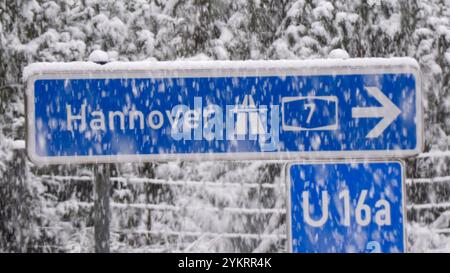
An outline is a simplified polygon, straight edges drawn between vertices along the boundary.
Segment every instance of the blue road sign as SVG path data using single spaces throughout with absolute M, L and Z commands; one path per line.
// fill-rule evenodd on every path
M 129 162 L 134 161 L 179 159 L 284 159 L 303 157 L 377 157 L 381 156 L 400 157 L 414 155 L 422 150 L 422 126 L 419 67 L 413 59 L 405 58 L 389 59 L 366 59 L 299 61 L 211 62 L 198 64 L 178 62 L 170 63 L 115 63 L 103 65 L 80 63 L 32 65 L 25 71 L 28 80 L 27 101 L 27 116 L 28 126 L 27 145 L 30 158 L 37 163 Z
M 370 161 L 366 162 L 322 162 L 294 164 L 290 164 L 287 169 L 289 194 L 288 221 L 289 246 L 291 252 L 312 253 L 323 253 L 336 252 L 341 253 L 356 252 L 371 253 L 378 252 L 385 253 L 402 252 L 406 251 L 405 242 L 404 185 L 404 171 L 402 163 L 397 161 L 389 161 L 383 162 Z

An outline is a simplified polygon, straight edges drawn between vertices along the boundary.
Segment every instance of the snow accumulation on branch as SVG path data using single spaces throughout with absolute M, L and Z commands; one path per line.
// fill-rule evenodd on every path
M 123 71 L 125 76 L 127 71 L 148 71 L 148 72 L 160 70 L 167 71 L 212 70 L 241 70 L 239 69 L 265 71 L 287 69 L 296 69 L 301 68 L 306 71 L 310 70 L 312 71 L 317 68 L 342 69 L 352 69 L 360 67 L 378 67 L 393 66 L 406 67 L 418 70 L 420 66 L 415 59 L 407 57 L 397 57 L 393 58 L 362 58 L 340 59 L 323 59 L 301 60 L 257 60 L 235 61 L 214 61 L 210 60 L 204 61 L 182 61 L 184 60 L 163 62 L 156 61 L 128 62 L 110 62 L 103 65 L 92 62 L 50 62 L 34 63 L 24 67 L 23 76 L 25 82 L 29 77 L 43 73 L 62 74 L 73 72 L 98 72 Z
M 282 215 L 286 213 L 286 208 L 252 208 L 230 207 L 200 207 L 180 206 L 164 204 L 133 203 L 122 203 L 112 202 L 111 207 L 115 209 L 141 209 L 148 210 L 171 211 L 192 211 L 197 212 L 201 211 L 205 212 L 218 213 L 222 212 L 226 213 L 237 214 L 246 214 L 250 215 L 265 214 L 278 214 Z M 94 204 L 91 202 L 87 202 L 68 200 L 69 201 L 59 202 L 58 206 L 62 207 L 67 206 L 71 207 L 75 207 L 92 208 Z M 50 206 L 54 205 L 54 203 L 50 201 L 45 202 Z
M 224 182 L 202 181 L 198 181 L 180 180 L 176 181 L 170 180 L 153 178 L 131 177 L 112 177 L 109 179 L 113 182 L 118 182 L 128 184 L 153 184 L 160 185 L 181 186 L 204 187 L 235 187 L 258 188 L 266 188 L 271 189 L 282 188 L 286 187 L 284 183 L 254 183 L 244 182 L 240 183 L 232 182 Z M 42 178 L 47 179 L 62 181 L 66 181 L 70 180 L 91 182 L 93 178 L 88 176 L 55 176 L 43 175 Z

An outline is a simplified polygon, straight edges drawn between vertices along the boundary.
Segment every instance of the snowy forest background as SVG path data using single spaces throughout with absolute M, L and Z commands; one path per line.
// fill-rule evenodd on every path
M 352 1 L 296 0 L 119 0 L 48 1 L 44 0 L 0 0 L 0 252 L 68 252 L 93 251 L 92 203 L 92 165 L 36 167 L 27 158 L 24 149 L 17 149 L 15 140 L 24 139 L 25 116 L 22 71 L 27 64 L 45 61 L 85 61 L 94 49 L 106 50 L 111 61 L 172 60 L 187 58 L 203 60 L 292 59 L 326 58 L 332 49 L 345 49 L 351 57 L 377 57 L 410 56 L 419 61 L 423 75 L 425 130 L 425 152 L 450 150 L 450 0 L 358 0 Z M 112 167 L 111 176 L 121 178 L 113 181 L 112 251 L 179 251 L 282 252 L 286 250 L 284 215 L 285 201 L 281 164 L 262 162 L 172 162 L 168 163 L 117 164 Z M 435 232 L 428 226 L 450 206 L 431 206 L 425 209 L 412 205 L 450 202 L 450 182 L 443 183 L 409 183 L 408 188 L 408 242 L 410 251 L 450 251 L 450 239 L 444 234 Z M 415 178 L 445 177 L 450 175 L 449 158 L 430 156 L 407 160 L 408 177 Z M 270 209 L 262 213 L 230 212 L 227 208 Z M 190 181 L 190 186 L 184 186 L 176 181 Z M 188 207 L 203 208 L 194 211 Z

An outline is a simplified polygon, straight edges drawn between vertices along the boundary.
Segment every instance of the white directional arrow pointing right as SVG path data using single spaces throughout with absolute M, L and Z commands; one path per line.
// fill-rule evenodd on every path
M 376 87 L 365 87 L 370 95 L 376 98 L 383 107 L 356 107 L 352 108 L 352 118 L 383 118 L 366 136 L 366 138 L 375 138 L 381 135 L 388 126 L 400 115 L 401 111 L 389 98 L 385 96 L 381 90 Z

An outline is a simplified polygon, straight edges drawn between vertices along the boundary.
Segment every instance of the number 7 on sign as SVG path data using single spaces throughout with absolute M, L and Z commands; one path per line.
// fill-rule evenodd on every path
M 286 131 L 333 130 L 337 130 L 338 126 L 338 98 L 335 96 L 301 96 L 297 97 L 282 97 L 282 129 Z
M 307 118 L 306 122 L 309 124 L 311 120 L 313 114 L 316 108 L 316 105 L 313 103 L 306 103 L 305 106 L 305 110 L 310 109 L 310 111 Z

